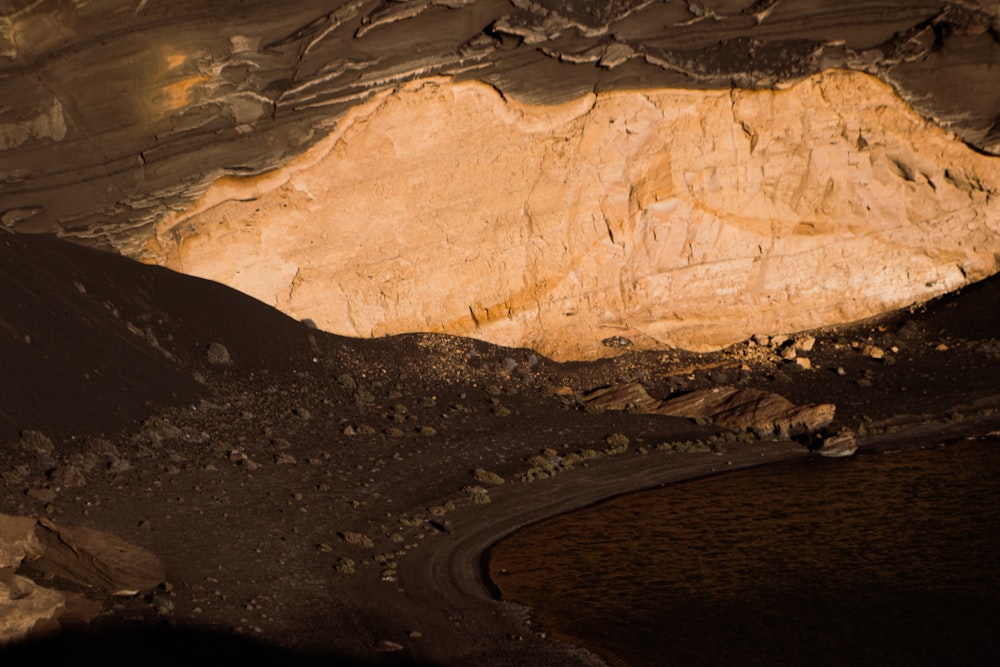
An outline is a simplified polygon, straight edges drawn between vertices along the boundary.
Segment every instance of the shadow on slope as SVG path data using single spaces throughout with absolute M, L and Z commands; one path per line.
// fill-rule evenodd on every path
M 227 633 L 190 628 L 137 626 L 63 631 L 58 635 L 0 649 L 0 662 L 6 666 L 37 665 L 95 664 L 105 667 L 133 667 L 139 663 L 147 667 L 217 667 L 223 664 L 250 665 L 286 665 L 290 667 L 328 667 L 333 666 L 364 667 L 374 665 L 419 665 L 400 652 L 378 653 L 381 658 L 375 662 L 362 661 L 343 656 L 326 653 L 296 652 L 278 648 L 250 638 Z
M 281 369 L 300 361 L 308 364 L 310 329 L 258 301 L 224 286 L 48 237 L 4 234 L 0 239 L 0 378 L 0 438 L 13 438 L 23 429 L 43 430 L 50 436 L 116 431 L 148 416 L 157 406 L 185 404 L 197 400 L 203 391 L 194 374 L 209 366 L 206 350 L 213 341 L 225 345 L 236 365 L 251 358 L 256 369 Z

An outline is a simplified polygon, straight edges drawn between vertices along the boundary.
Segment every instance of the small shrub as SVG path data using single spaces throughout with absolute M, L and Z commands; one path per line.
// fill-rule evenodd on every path
M 431 437 L 437 434 L 437 430 L 430 426 L 422 426 L 419 430 L 420 435 L 427 437 Z
M 475 504 L 486 504 L 490 502 L 490 498 L 488 492 L 485 488 L 478 486 L 464 486 L 462 492 L 472 500 Z
M 604 438 L 608 446 L 604 451 L 606 455 L 617 455 L 626 452 L 630 441 L 628 437 L 620 433 L 613 433 Z
M 521 476 L 522 481 L 529 482 L 547 478 L 551 476 L 550 472 L 538 467 L 529 467 Z
M 350 390 L 354 390 L 357 386 L 355 380 L 350 374 L 344 373 L 338 376 L 337 379 L 338 384 L 345 389 Z
M 692 441 L 687 441 L 665 442 L 657 445 L 657 449 L 668 451 L 686 453 L 699 453 L 711 451 L 711 447 L 705 442 L 700 440 Z
M 334 566 L 334 570 L 342 574 L 354 575 L 356 571 L 355 561 L 349 557 L 340 556 Z
M 439 505 L 433 506 L 428 510 L 432 515 L 441 516 L 448 512 L 454 511 L 457 508 L 453 500 L 449 500 Z
M 344 541 L 350 544 L 366 548 L 370 548 L 374 546 L 374 544 L 371 538 L 361 533 L 348 531 L 340 533 L 340 535 Z
M 554 469 L 553 462 L 548 458 L 542 455 L 532 455 L 527 461 L 532 467 L 541 469 L 550 472 Z
M 474 470 L 474 477 L 477 481 L 489 484 L 498 485 L 502 484 L 505 482 L 504 478 L 496 473 L 480 468 Z
M 629 438 L 623 434 L 619 433 L 612 433 L 605 438 L 605 442 L 610 446 L 628 446 L 630 442 Z

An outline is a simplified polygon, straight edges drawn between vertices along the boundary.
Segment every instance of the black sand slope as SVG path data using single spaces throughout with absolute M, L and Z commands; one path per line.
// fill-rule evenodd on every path
M 44 430 L 49 436 L 118 430 L 148 416 L 160 406 L 190 403 L 207 392 L 193 375 L 209 366 L 209 344 L 222 343 L 234 360 L 252 359 L 259 369 L 281 368 L 308 355 L 307 328 L 251 298 L 219 285 L 136 263 L 116 255 L 84 248 L 48 237 L 1 234 L 0 239 L 0 341 L 0 437 L 12 437 L 22 430 Z

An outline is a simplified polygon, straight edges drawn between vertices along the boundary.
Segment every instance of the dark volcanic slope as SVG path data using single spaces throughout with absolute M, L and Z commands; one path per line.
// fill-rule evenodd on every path
M 859 69 L 886 79 L 925 116 L 938 121 L 981 150 L 996 150 L 1000 139 L 1000 47 L 995 3 L 921 1 L 884 3 L 873 0 L 706 0 L 686 2 L 550 0 L 268 1 L 235 0 L 154 2 L 122 0 L 88 3 L 43 3 L 15 0 L 0 14 L 0 223 L 18 230 L 59 232 L 121 245 L 165 211 L 198 195 L 209 180 L 225 174 L 257 174 L 304 150 L 327 131 L 341 113 L 373 93 L 419 77 L 442 75 L 483 80 L 514 96 L 539 104 L 561 101 L 587 91 L 624 87 L 767 87 L 831 67 Z
M 68 244 L 49 237 L 0 234 L 0 374 L 0 438 L 14 437 L 21 430 L 42 430 L 50 437 L 117 430 L 152 413 L 162 405 L 190 403 L 206 392 L 193 375 L 209 366 L 207 351 L 210 343 L 223 341 L 233 360 L 253 359 L 255 369 L 282 368 L 307 360 L 309 329 L 259 302 L 214 283 L 178 275 L 167 270 L 145 266 L 119 256 Z M 296 339 L 303 344 L 289 346 Z
M 231 289 L 53 239 L 0 236 L 3 312 L 0 340 L 2 432 L 0 436 L 0 511 L 104 530 L 151 550 L 163 559 L 171 586 L 145 596 L 110 599 L 97 590 L 82 590 L 93 618 L 90 630 L 0 653 L 0 664 L 35 664 L 81 658 L 133 665 L 138 645 L 165 664 L 202 664 L 221 653 L 249 654 L 261 639 L 275 660 L 332 661 L 342 655 L 377 664 L 586 665 L 580 654 L 547 640 L 509 607 L 491 600 L 479 576 L 479 556 L 489 544 L 526 523 L 619 493 L 682 478 L 808 455 L 801 445 L 728 432 L 714 424 L 634 410 L 599 410 L 581 398 L 596 387 L 638 381 L 655 398 L 720 385 L 777 391 L 798 403 L 835 402 L 838 414 L 830 429 L 853 428 L 863 448 L 918 446 L 982 437 L 1000 427 L 1000 327 L 995 312 L 1000 281 L 997 276 L 927 306 L 832 331 L 815 332 L 810 370 L 780 356 L 777 344 L 745 342 L 721 353 L 634 352 L 590 363 L 556 364 L 531 352 L 446 336 L 416 335 L 354 341 L 314 331 Z M 205 351 L 213 341 L 226 346 L 232 365 L 211 365 Z M 13 435 L 24 428 L 43 431 L 47 439 Z M 29 566 L 21 571 L 49 582 Z

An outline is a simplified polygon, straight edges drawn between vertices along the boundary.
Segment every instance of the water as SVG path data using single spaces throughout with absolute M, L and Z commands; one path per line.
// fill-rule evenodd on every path
M 536 621 L 556 637 L 590 647 L 615 665 L 1000 665 L 1000 440 L 889 454 L 860 455 L 847 460 L 816 459 L 724 475 L 624 496 L 575 513 L 556 517 L 518 532 L 494 547 L 489 560 L 489 574 L 505 598 L 533 606 Z

